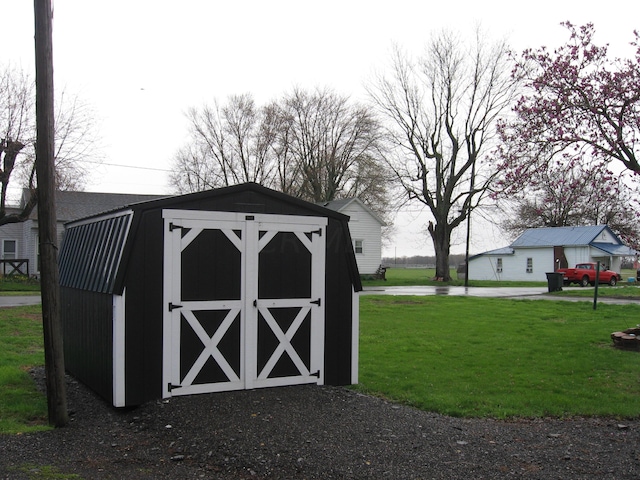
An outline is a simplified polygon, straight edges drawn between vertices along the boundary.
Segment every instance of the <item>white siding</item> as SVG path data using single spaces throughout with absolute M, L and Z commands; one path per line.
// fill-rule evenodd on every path
M 504 278 L 504 272 L 505 264 L 508 262 L 507 257 L 513 256 L 510 254 L 503 255 L 484 255 L 471 259 L 468 271 L 470 280 L 508 280 L 508 278 Z M 502 272 L 499 272 L 497 266 L 499 257 L 502 260 L 503 268 Z
M 609 243 L 618 245 L 620 243 L 616 237 L 612 236 L 610 232 L 606 230 L 603 230 L 597 237 L 593 239 L 593 242 L 602 243 Z
M 24 247 L 22 237 L 22 231 L 20 223 L 15 223 L 11 224 L 6 224 L 0 228 L 0 249 L 1 251 L 2 243 L 6 240 L 12 240 L 16 242 L 16 258 L 23 258 L 23 251 Z
M 577 246 L 575 247 L 565 247 L 564 252 L 567 259 L 568 265 L 569 268 L 573 268 L 577 263 L 591 262 L 592 260 L 590 253 L 591 248 L 588 246 Z
M 470 260 L 469 271 L 469 280 L 494 280 L 517 281 L 547 281 L 546 272 L 554 272 L 554 267 L 553 248 L 523 248 L 521 249 L 516 249 L 514 253 L 510 255 L 482 255 Z M 502 273 L 496 272 L 497 258 L 502 258 Z M 532 271 L 527 273 L 527 259 L 532 258 Z
M 357 201 L 353 201 L 346 207 L 340 211 L 350 217 L 349 226 L 350 233 L 353 243 L 357 240 L 362 240 L 363 252 L 355 255 L 360 274 L 372 274 L 376 272 L 381 263 L 381 254 L 382 250 L 381 241 L 381 223 L 360 205 Z

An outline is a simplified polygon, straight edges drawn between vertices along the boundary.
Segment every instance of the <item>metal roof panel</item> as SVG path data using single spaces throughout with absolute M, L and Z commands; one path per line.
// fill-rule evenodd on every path
M 560 245 L 565 246 L 572 246 L 589 245 L 603 230 L 607 228 L 604 224 L 595 226 L 554 227 L 535 228 L 528 229 L 511 244 L 512 247 L 539 247 L 556 246 Z
M 59 258 L 60 286 L 75 288 L 102 293 L 113 293 L 116 276 L 131 223 L 133 211 L 126 211 L 121 214 L 100 219 L 96 222 L 82 223 L 71 227 L 66 230 Z

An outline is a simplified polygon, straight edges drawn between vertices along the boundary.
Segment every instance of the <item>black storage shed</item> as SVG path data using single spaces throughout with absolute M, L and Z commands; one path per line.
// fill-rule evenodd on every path
M 67 224 L 59 259 L 65 360 L 69 372 L 117 407 L 134 406 L 150 400 L 179 395 L 308 383 L 342 385 L 358 383 L 358 293 L 361 287 L 346 216 L 252 183 L 139 203 Z

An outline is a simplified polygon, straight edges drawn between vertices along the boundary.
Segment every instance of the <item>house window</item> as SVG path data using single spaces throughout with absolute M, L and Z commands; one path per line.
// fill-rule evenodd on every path
M 530 256 L 528 259 L 527 257 L 526 272 L 529 273 L 533 273 L 533 260 Z
M 497 262 L 496 267 L 497 272 L 500 273 L 503 271 L 503 259 L 501 258 L 497 258 Z
M 6 260 L 11 260 L 17 258 L 17 240 L 8 240 L 4 239 L 2 243 L 2 258 Z
M 362 254 L 364 253 L 363 244 L 363 240 L 355 240 L 354 243 L 354 250 L 356 254 Z

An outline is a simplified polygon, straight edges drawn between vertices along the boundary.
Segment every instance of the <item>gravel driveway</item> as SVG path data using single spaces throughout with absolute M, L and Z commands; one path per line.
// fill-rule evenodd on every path
M 622 421 L 614 419 L 558 419 L 503 421 L 452 418 L 422 411 L 337 387 L 302 386 L 179 397 L 166 401 L 152 402 L 133 409 L 115 410 L 76 381 L 69 380 L 69 407 L 72 412 L 72 422 L 68 428 L 32 434 L 0 436 L 0 478 L 14 479 L 47 478 L 34 476 L 38 466 L 56 466 L 62 473 L 75 473 L 86 479 L 263 479 L 485 479 L 508 478 L 546 479 L 636 479 L 640 477 L 640 421 Z M 34 374 L 42 384 L 40 371 Z

